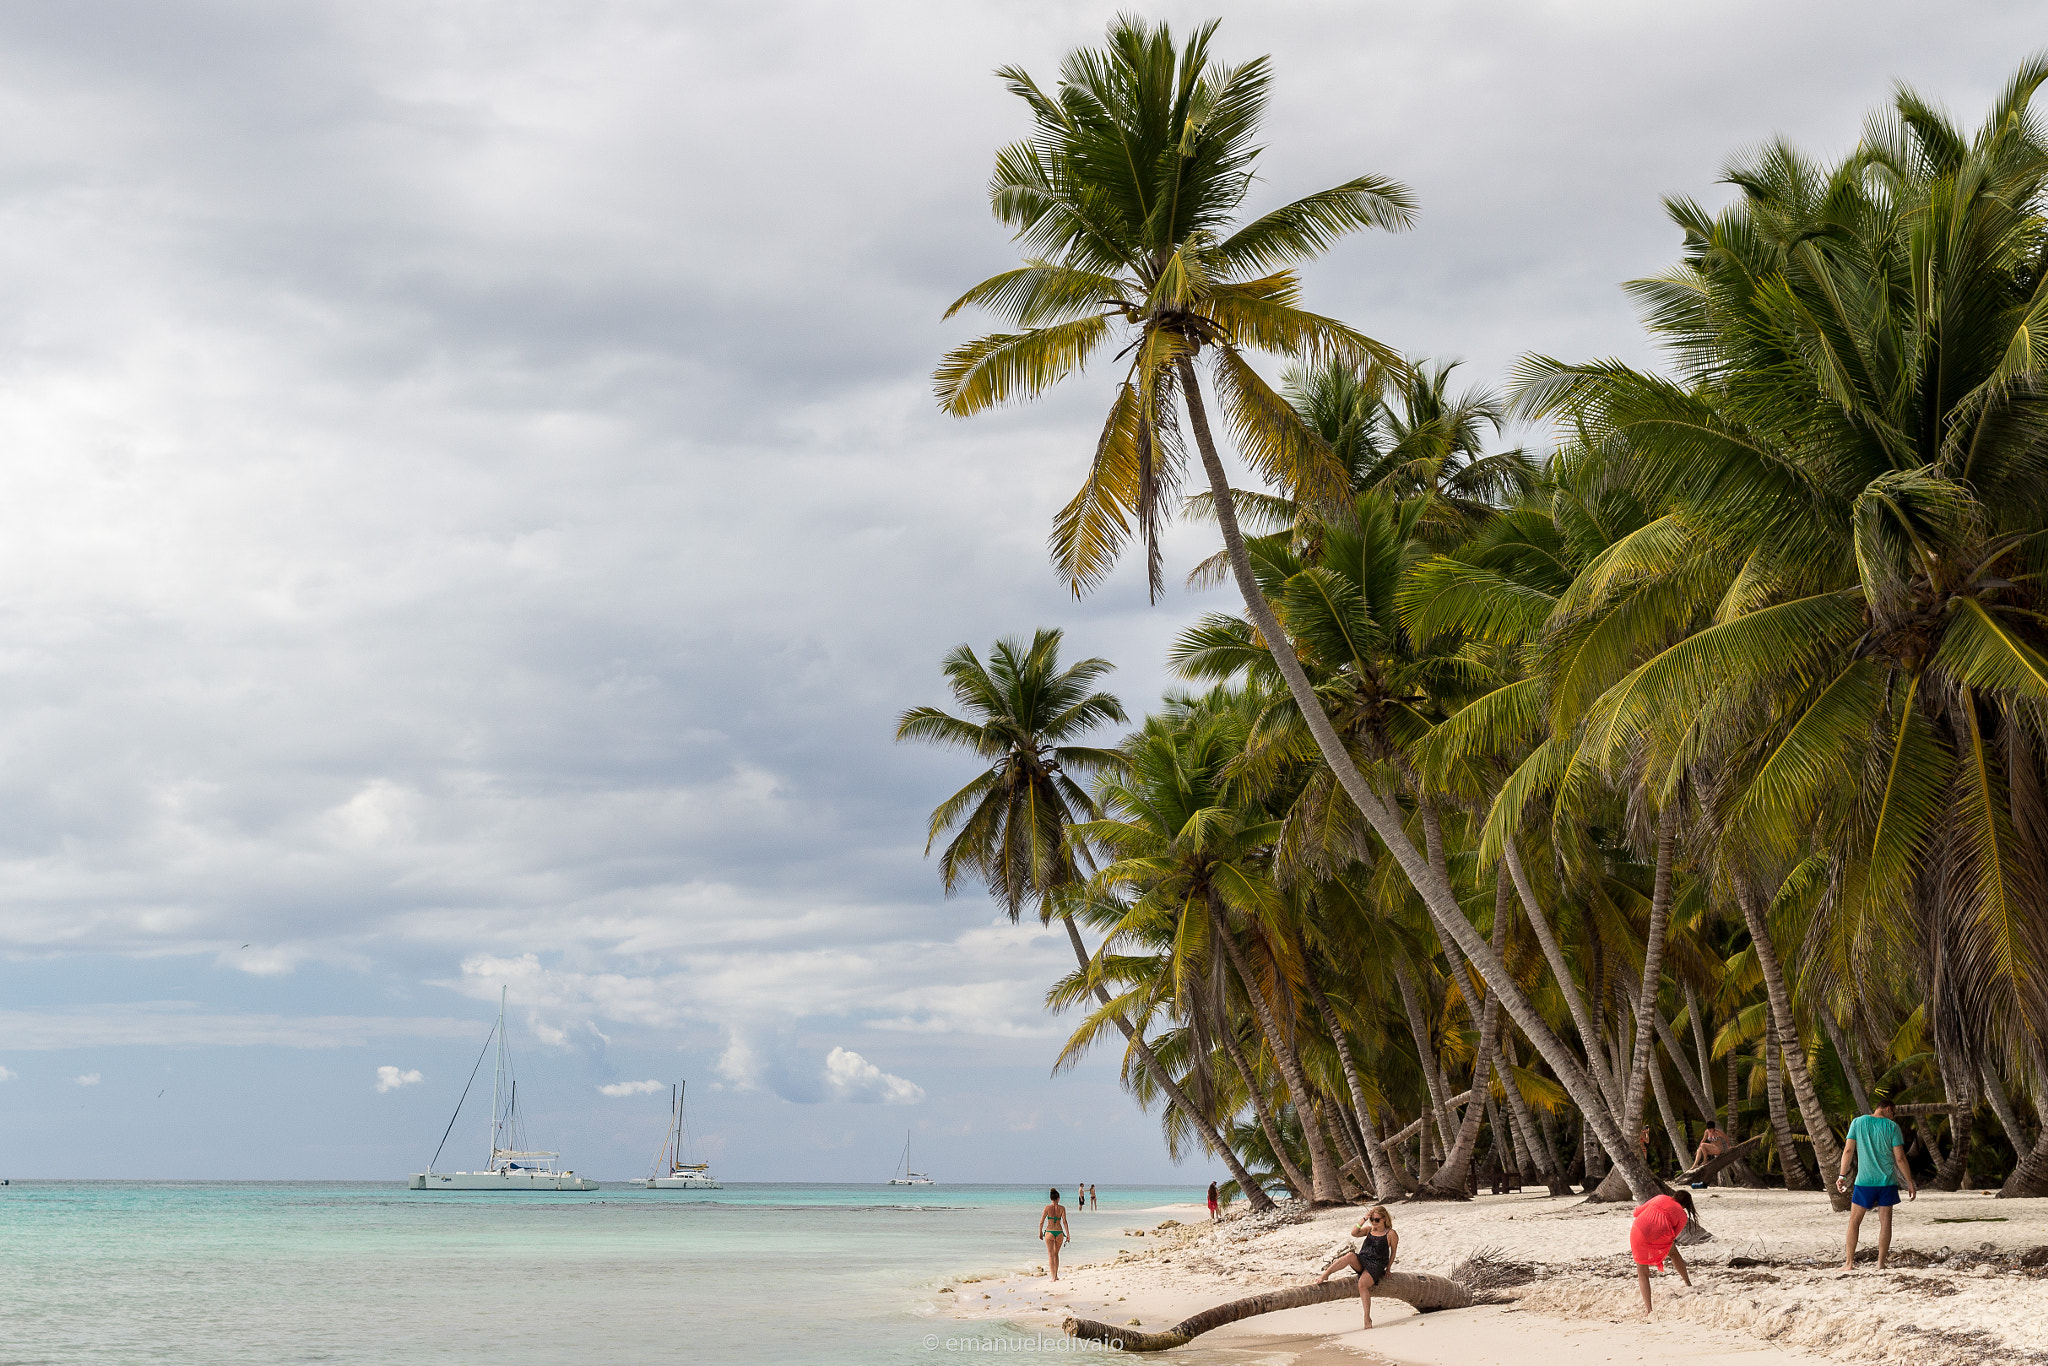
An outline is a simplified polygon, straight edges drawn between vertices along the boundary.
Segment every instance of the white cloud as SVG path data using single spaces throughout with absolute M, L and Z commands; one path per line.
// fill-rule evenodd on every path
M 74 1078 L 75 1084 L 84 1087 L 98 1086 L 102 1076 L 97 1072 L 80 1075 Z
M 857 1053 L 835 1046 L 828 1055 L 825 1064 L 825 1080 L 828 1093 L 835 1099 L 869 1103 L 914 1104 L 924 1099 L 926 1093 L 923 1088 L 901 1077 L 886 1073 Z
M 377 1067 L 377 1080 L 375 1088 L 378 1093 L 387 1093 L 406 1085 L 419 1083 L 423 1081 L 422 1073 L 416 1069 L 402 1070 L 396 1066 L 385 1065 Z
M 11 1069 L 0 1064 L 0 1083 L 10 1081 L 18 1078 L 19 1074 Z
M 631 1081 L 601 1085 L 597 1088 L 600 1093 L 608 1097 L 622 1097 L 655 1093 L 665 1088 L 667 1083 L 656 1080 Z
M 487 1026 L 474 1021 L 440 1017 L 289 1016 L 198 1011 L 192 1002 L 159 1001 L 80 1006 L 49 1010 L 0 1010 L 0 1035 L 11 1049 L 36 1051 L 105 1046 L 260 1046 L 306 1048 L 358 1047 L 382 1038 L 445 1038 L 480 1044 Z

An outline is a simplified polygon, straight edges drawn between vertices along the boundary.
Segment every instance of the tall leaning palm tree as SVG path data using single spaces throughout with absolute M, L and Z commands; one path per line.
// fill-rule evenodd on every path
M 1421 896 L 1440 932 L 1456 941 L 1585 1112 L 1640 1199 L 1662 1188 L 1603 1110 L 1587 1075 L 1464 913 L 1446 874 L 1425 858 L 1405 829 L 1395 792 L 1375 790 L 1351 759 L 1256 580 L 1216 444 L 1196 363 L 1203 359 L 1242 459 L 1297 502 L 1333 501 L 1345 493 L 1345 472 L 1326 445 L 1249 363 L 1248 351 L 1398 369 L 1396 353 L 1348 327 L 1303 309 L 1295 266 L 1356 229 L 1406 227 L 1412 207 L 1404 186 L 1364 175 L 1238 223 L 1260 149 L 1254 140 L 1271 84 L 1267 58 L 1228 67 L 1211 58 L 1212 21 L 1178 48 L 1168 28 L 1125 17 L 1110 25 L 1106 47 L 1070 53 L 1053 93 L 1016 67 L 998 72 L 1033 112 L 1034 135 L 998 152 L 991 206 L 1029 251 L 1026 263 L 969 289 L 952 307 L 981 306 L 1008 316 L 1020 328 L 971 341 L 945 356 L 934 378 L 941 407 L 959 417 L 1037 395 L 1119 339 L 1127 362 L 1082 489 L 1055 519 L 1052 552 L 1077 593 L 1103 579 L 1135 527 L 1145 543 L 1153 592 L 1163 583 L 1156 535 L 1185 460 L 1177 413 L 1184 408 L 1237 585 L 1326 762 Z
M 1040 628 L 1028 642 L 1012 637 L 996 641 L 986 664 L 964 643 L 947 654 L 941 668 L 963 718 L 929 705 L 907 709 L 899 718 L 895 738 L 968 749 L 990 766 L 939 805 L 931 815 L 926 853 L 947 833 L 952 836 L 939 855 L 944 890 L 951 896 L 964 876 L 979 877 L 1013 922 L 1035 904 L 1042 922 L 1058 917 L 1084 970 L 1091 959 L 1062 894 L 1080 886 L 1083 848 L 1069 836 L 1072 825 L 1099 816 L 1098 806 L 1076 779 L 1116 769 L 1125 762 L 1120 752 L 1076 743 L 1099 725 L 1128 721 L 1118 698 L 1093 686 L 1114 667 L 1108 660 L 1092 657 L 1062 669 L 1059 654 L 1063 632 Z M 1240 1168 L 1228 1145 L 1127 1020 L 1117 1013 L 1114 1021 L 1170 1100 L 1227 1161 L 1256 1208 L 1271 1205 L 1263 1190 Z M 1108 1008 L 1108 994 L 1098 985 L 1097 996 Z

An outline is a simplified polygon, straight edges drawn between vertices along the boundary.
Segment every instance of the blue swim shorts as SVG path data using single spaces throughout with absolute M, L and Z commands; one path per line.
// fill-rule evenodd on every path
M 1869 1186 L 1857 1185 L 1852 1187 L 1851 1198 L 1853 1205 L 1867 1209 L 1892 1207 L 1899 1203 L 1898 1187 L 1889 1185 Z

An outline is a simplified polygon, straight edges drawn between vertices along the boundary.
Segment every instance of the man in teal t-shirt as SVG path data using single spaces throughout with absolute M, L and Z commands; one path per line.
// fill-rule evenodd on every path
M 1837 1190 L 1851 1190 L 1846 1181 L 1852 1159 L 1856 1164 L 1856 1180 L 1851 1194 L 1852 1209 L 1845 1242 L 1845 1270 L 1853 1270 L 1861 1223 L 1868 1209 L 1878 1209 L 1880 1224 L 1877 1268 L 1881 1270 L 1886 1266 L 1892 1228 L 1892 1209 L 1898 1202 L 1897 1189 L 1903 1179 L 1910 1200 L 1917 1198 L 1917 1191 L 1904 1150 L 1903 1133 L 1894 1118 L 1894 1102 L 1887 1096 L 1878 1096 L 1871 1114 L 1857 1117 L 1849 1127 L 1837 1181 Z

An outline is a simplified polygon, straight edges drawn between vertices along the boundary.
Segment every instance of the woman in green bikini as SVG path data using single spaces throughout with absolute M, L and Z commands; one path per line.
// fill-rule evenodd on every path
M 1049 1203 L 1042 1209 L 1039 1233 L 1046 1247 L 1051 1280 L 1056 1283 L 1059 1278 L 1059 1256 L 1061 1247 L 1068 1238 L 1066 1209 L 1060 1202 L 1060 1192 L 1055 1188 L 1050 1190 Z

